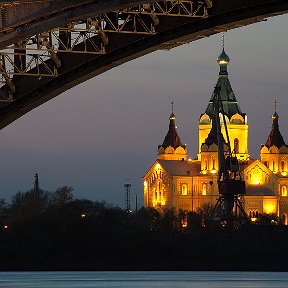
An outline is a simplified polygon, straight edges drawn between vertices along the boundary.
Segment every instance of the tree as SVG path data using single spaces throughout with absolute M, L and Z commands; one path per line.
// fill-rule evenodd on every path
M 279 218 L 276 214 L 273 213 L 269 214 L 265 213 L 261 214 L 261 212 L 258 216 L 257 222 L 255 222 L 259 225 L 276 225 L 280 223 L 280 219 Z
M 19 192 L 14 196 L 12 197 L 11 206 L 12 212 L 17 218 L 17 216 L 22 217 L 32 217 L 41 213 L 45 211 L 49 204 L 50 192 L 39 190 L 36 194 L 34 189 L 24 192 Z
M 211 220 L 212 214 L 214 207 L 212 204 L 208 203 L 204 203 L 202 206 L 197 209 L 197 213 L 199 213 L 199 216 L 200 214 L 202 220 L 202 224 L 204 225 L 208 222 L 210 218 Z
M 72 201 L 74 197 L 73 193 L 74 189 L 70 186 L 65 186 L 58 188 L 52 195 L 52 205 L 59 207 L 63 206 Z
M 7 205 L 5 200 L 4 199 L 0 199 L 0 218 L 2 218 L 5 214 L 6 209 L 7 211 Z

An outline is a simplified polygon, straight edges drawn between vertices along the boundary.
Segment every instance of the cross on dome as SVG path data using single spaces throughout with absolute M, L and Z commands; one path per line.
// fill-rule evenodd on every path
M 174 113 L 174 101 L 171 102 L 171 107 L 172 111 L 169 119 L 171 120 L 175 120 L 176 118 L 175 114 Z
M 277 105 L 278 103 L 276 99 L 275 99 L 274 103 L 275 113 L 277 112 Z
M 277 105 L 278 103 L 275 99 L 274 104 L 274 108 L 275 110 L 273 116 L 272 114 L 273 123 L 275 120 L 278 121 L 279 116 L 277 112 Z

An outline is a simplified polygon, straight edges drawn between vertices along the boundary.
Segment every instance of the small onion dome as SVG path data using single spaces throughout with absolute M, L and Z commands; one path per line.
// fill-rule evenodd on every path
M 226 53 L 224 49 L 224 47 L 222 51 L 222 52 L 217 59 L 218 64 L 221 65 L 228 65 L 230 61 L 230 59 L 228 55 Z
M 172 112 L 169 118 L 171 120 L 176 120 L 176 117 L 174 113 Z
M 279 116 L 276 111 L 272 116 L 272 120 L 278 120 L 279 118 Z

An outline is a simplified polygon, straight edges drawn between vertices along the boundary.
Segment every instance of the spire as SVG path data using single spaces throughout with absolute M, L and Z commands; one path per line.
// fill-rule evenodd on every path
M 230 60 L 229 56 L 226 54 L 225 49 L 225 35 L 223 32 L 222 37 L 222 52 L 217 59 L 217 61 L 220 66 L 220 73 L 223 73 L 223 75 L 227 75 L 228 74 L 227 69 L 228 63 L 229 65 Z
M 169 119 L 172 120 L 176 120 L 176 118 L 174 114 L 174 103 L 172 100 L 171 105 L 171 109 L 172 111 Z
M 228 73 L 227 68 L 230 61 L 230 57 L 226 54 L 225 49 L 225 39 L 223 33 L 222 38 L 222 51 L 217 60 L 220 67 L 219 76 L 216 86 L 221 86 L 220 96 L 222 100 L 225 114 L 230 118 L 237 113 L 243 116 L 246 116 L 242 112 L 239 106 L 228 77 Z M 214 91 L 205 112 L 208 115 L 212 118 L 213 112 L 213 104 L 215 100 L 215 96 Z
M 279 149 L 279 148 L 283 146 L 287 146 L 281 134 L 279 129 L 279 125 L 278 120 L 279 120 L 279 116 L 277 113 L 277 101 L 275 100 L 274 104 L 274 108 L 275 110 L 273 115 L 272 116 L 272 128 L 265 145 L 268 149 L 274 145 L 275 146 Z
M 276 119 L 277 117 L 277 121 L 278 123 L 279 115 L 277 113 L 277 105 L 278 103 L 275 99 L 274 104 L 274 110 L 275 108 L 274 113 L 272 116 L 272 120 Z
M 186 149 L 185 145 L 183 145 L 177 132 L 175 123 L 176 117 L 174 113 L 174 103 L 172 100 L 171 105 L 171 110 L 172 110 L 171 114 L 169 118 L 170 121 L 168 133 L 167 134 L 162 145 L 163 148 L 166 148 L 170 146 L 174 148 L 175 149 L 180 146 L 181 146 Z

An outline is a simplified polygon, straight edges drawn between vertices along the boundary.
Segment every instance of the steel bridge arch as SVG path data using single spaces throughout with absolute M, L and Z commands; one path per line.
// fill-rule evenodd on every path
M 21 0 L 24 2 L 31 2 L 31 9 L 27 9 L 27 13 L 20 13 L 24 15 L 17 16 L 13 15 L 9 21 L 9 8 L 14 9 L 15 7 L 11 4 L 11 7 L 3 7 L 0 24 L 0 49 L 3 49 L 9 45 L 17 42 L 28 37 L 44 31 L 45 30 L 64 26 L 71 22 L 108 12 L 126 8 L 135 5 L 146 3 L 152 3 L 160 0 L 81 0 L 37 0 L 41 3 L 45 3 L 39 6 L 33 4 L 33 0 Z M 17 2 L 14 0 L 2 1 L 8 4 Z M 6 4 L 1 4 L 0 0 L 0 7 Z M 45 2 L 49 3 L 46 7 Z M 16 1 L 22 5 L 20 1 Z
M 73 60 L 75 63 L 58 76 L 48 80 L 43 78 L 35 82 L 35 77 L 28 76 L 15 78 L 14 82 L 18 88 L 15 94 L 15 100 L 10 103 L 0 103 L 0 128 L 3 128 L 33 109 L 75 86 L 102 73 L 131 60 L 171 45 L 172 47 L 203 38 L 219 32 L 261 21 L 268 17 L 286 13 L 288 10 L 288 4 L 286 0 L 270 1 L 265 1 L 257 0 L 253 1 L 253 9 L 251 9 L 251 1 L 232 1 L 238 2 L 239 6 L 235 6 L 233 11 L 233 5 L 225 0 L 220 3 L 226 2 L 227 5 L 225 9 L 215 1 L 215 6 L 211 10 L 210 16 L 206 18 L 193 21 L 183 21 L 172 25 L 155 35 L 143 36 L 126 35 L 120 42 L 119 35 L 115 35 L 115 48 L 105 55 L 84 55 L 78 56 L 66 54 L 63 58 L 63 63 L 68 65 Z M 7 86 L 1 89 L 7 89 Z M 123 3 L 126 1 L 119 1 Z

